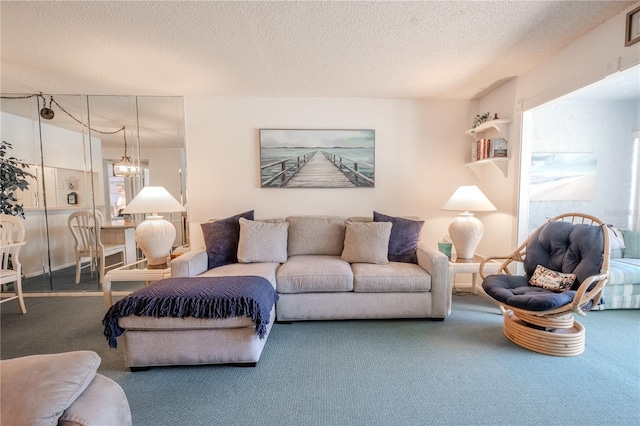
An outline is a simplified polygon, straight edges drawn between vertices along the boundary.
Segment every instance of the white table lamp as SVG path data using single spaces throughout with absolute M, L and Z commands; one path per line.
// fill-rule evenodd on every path
M 145 186 L 121 212 L 127 214 L 142 214 L 151 213 L 145 220 L 136 227 L 135 234 L 136 243 L 142 251 L 149 266 L 161 265 L 167 263 L 176 234 L 176 228 L 157 213 L 170 212 L 183 212 L 187 210 L 163 187 L 159 186 Z
M 457 257 L 467 259 L 473 258 L 476 249 L 483 235 L 483 223 L 475 217 L 471 211 L 493 211 L 498 210 L 491 202 L 480 190 L 476 185 L 471 186 L 460 186 L 447 201 L 441 210 L 456 211 L 462 212 L 449 224 L 449 234 L 456 251 Z

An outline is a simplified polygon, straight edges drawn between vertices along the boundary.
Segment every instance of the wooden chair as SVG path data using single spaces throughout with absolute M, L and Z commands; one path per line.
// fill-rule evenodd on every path
M 25 228 L 20 218 L 5 214 L 0 214 L 0 252 L 1 256 L 0 285 L 8 284 L 13 282 L 15 295 L 1 300 L 0 304 L 11 300 L 18 299 L 20 305 L 20 309 L 23 314 L 27 313 L 22 292 L 22 272 L 19 254 L 21 247 L 26 244 L 25 239 Z
M 560 356 L 572 356 L 582 354 L 585 346 L 585 328 L 574 319 L 573 313 L 583 316 L 599 303 L 603 290 L 608 278 L 610 253 L 607 226 L 594 216 L 577 213 L 569 213 L 554 217 L 537 229 L 521 246 L 508 256 L 494 256 L 486 258 L 480 265 L 480 274 L 483 280 L 482 286 L 486 293 L 501 305 L 504 319 L 504 333 L 509 340 L 525 348 L 544 354 Z M 575 283 L 567 291 L 551 290 L 533 285 L 530 280 L 538 265 L 563 274 L 575 274 Z M 483 271 L 485 263 L 492 260 L 504 260 L 496 274 L 485 276 Z M 522 263 L 526 275 L 513 275 L 509 267 L 513 268 Z
M 108 267 L 115 267 L 125 264 L 126 254 L 125 244 L 104 244 L 101 240 L 101 228 L 104 222 L 102 214 L 98 211 L 94 213 L 90 211 L 76 211 L 69 216 L 68 220 L 68 224 L 75 241 L 76 274 L 75 281 L 77 285 L 80 281 L 81 269 L 90 265 L 92 274 L 98 266 L 99 272 L 100 283 L 103 283 L 106 267 L 105 257 L 113 254 L 120 253 L 122 260 Z M 86 260 L 90 262 L 86 265 L 82 266 L 82 262 Z

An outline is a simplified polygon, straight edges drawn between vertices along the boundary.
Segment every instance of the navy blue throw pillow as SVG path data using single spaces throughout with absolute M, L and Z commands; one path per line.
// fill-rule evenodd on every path
M 244 218 L 248 220 L 254 220 L 254 211 L 252 210 L 231 217 L 201 224 L 208 260 L 208 269 L 238 262 L 237 255 L 240 228 L 239 219 Z
M 389 261 L 409 263 L 417 263 L 417 254 L 416 256 L 417 247 L 424 221 L 420 220 L 415 220 L 404 218 L 385 215 L 374 211 L 373 218 L 375 222 L 391 222 L 392 226 L 388 250 L 388 257 Z

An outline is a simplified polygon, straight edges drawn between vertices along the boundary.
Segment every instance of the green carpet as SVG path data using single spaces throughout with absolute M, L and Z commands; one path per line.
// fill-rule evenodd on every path
M 547 356 L 528 351 L 509 342 L 502 333 L 502 320 L 496 308 L 480 297 L 455 295 L 452 315 L 443 322 L 423 320 L 329 321 L 275 324 L 257 368 L 218 366 L 166 367 L 132 374 L 125 366 L 122 348 L 110 350 L 102 333 L 101 320 L 106 310 L 101 297 L 76 297 L 26 298 L 28 315 L 21 315 L 15 301 L 1 305 L 1 358 L 84 349 L 94 350 L 103 358 L 99 372 L 119 382 L 128 397 L 135 425 L 539 425 L 640 425 L 640 310 L 595 311 L 580 319 L 587 329 L 587 345 L 584 355 L 567 358 Z

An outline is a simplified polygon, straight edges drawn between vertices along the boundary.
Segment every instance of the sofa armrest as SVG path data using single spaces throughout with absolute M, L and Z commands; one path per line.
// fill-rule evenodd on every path
M 58 420 L 58 426 L 116 425 L 123 426 L 128 426 L 132 425 L 132 420 L 129 403 L 123 390 L 116 382 L 100 374 L 96 374 L 93 380 L 85 390 L 64 412 Z
M 451 311 L 453 279 L 453 275 L 450 270 L 448 257 L 434 248 L 428 246 L 420 243 L 417 250 L 418 265 L 431 275 L 432 311 L 433 318 L 445 318 L 449 315 Z
M 171 277 L 191 277 L 196 276 L 208 270 L 208 257 L 206 251 L 202 249 L 198 250 L 194 250 L 181 255 L 171 261 Z

